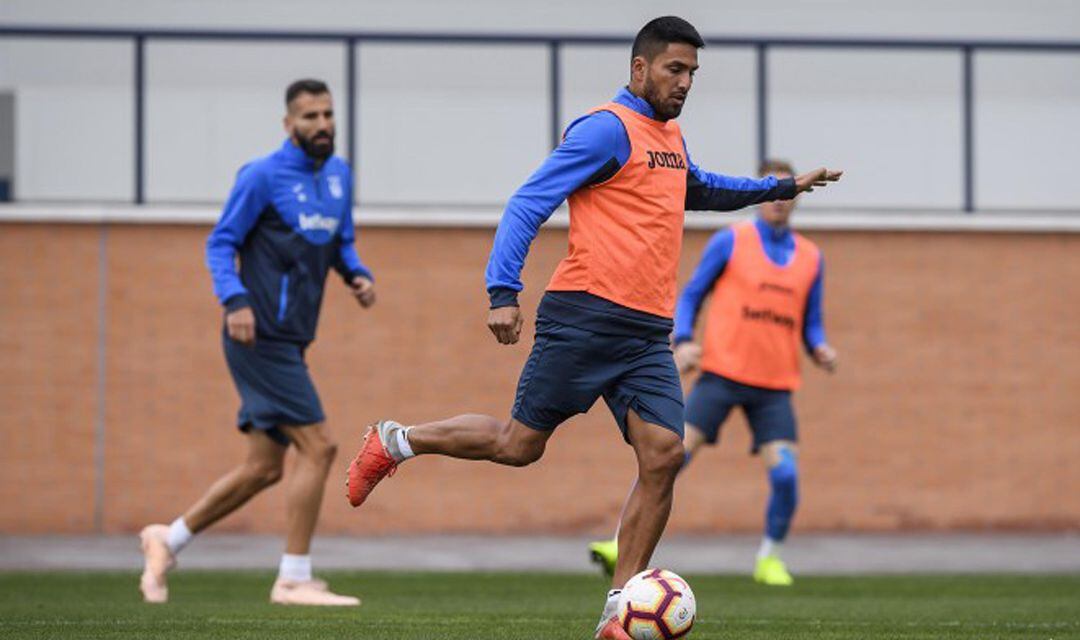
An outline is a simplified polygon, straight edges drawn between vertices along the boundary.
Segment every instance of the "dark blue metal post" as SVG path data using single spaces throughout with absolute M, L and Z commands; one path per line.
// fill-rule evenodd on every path
M 141 204 L 145 203 L 144 182 L 144 135 L 145 113 L 145 35 L 136 35 L 134 41 L 134 116 L 134 203 Z
M 767 48 L 765 44 L 757 44 L 756 49 L 756 68 L 757 72 L 756 87 L 757 113 L 757 143 L 758 165 L 762 165 L 768 154 L 767 124 L 768 120 L 768 65 Z
M 552 148 L 557 147 L 561 140 L 561 74 L 560 51 L 561 45 L 558 40 L 553 40 L 549 43 L 550 101 L 550 133 Z
M 962 49 L 963 69 L 962 73 L 963 85 L 963 165 L 964 196 L 963 207 L 965 212 L 972 213 L 975 209 L 974 182 L 974 76 L 973 64 L 974 52 L 973 47 L 967 46 Z
M 356 55 L 357 49 L 355 40 L 350 38 L 346 42 L 346 58 L 345 62 L 346 88 L 346 119 L 348 132 L 347 147 L 347 157 L 354 170 L 354 183 L 356 179 L 356 173 L 355 168 L 358 164 L 358 159 L 356 155 L 357 123 L 357 101 L 356 92 L 357 88 L 356 73 Z M 354 201 L 356 191 L 354 188 Z

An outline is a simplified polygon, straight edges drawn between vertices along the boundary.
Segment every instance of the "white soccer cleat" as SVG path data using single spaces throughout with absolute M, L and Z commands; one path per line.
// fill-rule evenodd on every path
M 331 593 L 323 580 L 296 581 L 279 578 L 275 581 L 269 598 L 272 604 L 318 606 L 359 606 L 361 602 L 359 598 Z
M 166 542 L 169 529 L 168 525 L 158 524 L 146 526 L 140 533 L 141 546 L 144 557 L 144 570 L 140 579 L 140 587 L 145 603 L 164 603 L 168 601 L 167 572 L 176 566 L 176 559 Z

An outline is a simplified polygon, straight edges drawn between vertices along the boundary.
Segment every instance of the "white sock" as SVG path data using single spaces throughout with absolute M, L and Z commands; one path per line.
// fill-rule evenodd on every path
M 415 456 L 408 439 L 408 431 L 413 427 L 405 427 L 398 430 L 396 434 L 396 437 L 402 460 L 408 459 Z
M 188 527 L 181 516 L 177 518 L 171 523 L 166 539 L 166 544 L 174 556 L 176 555 L 190 542 L 194 535 Z
M 770 556 L 775 556 L 779 557 L 782 544 L 780 541 L 775 541 L 766 536 L 762 538 L 762 542 L 757 553 L 757 559 L 761 559 Z
M 606 602 L 599 622 L 597 628 L 597 632 L 613 617 L 617 615 L 618 609 L 619 597 L 621 593 L 621 589 L 611 589 L 608 593 Z
M 279 567 L 279 572 L 278 577 L 282 579 L 299 582 L 310 581 L 312 578 L 312 564 L 310 555 L 296 555 L 287 553 L 282 555 Z

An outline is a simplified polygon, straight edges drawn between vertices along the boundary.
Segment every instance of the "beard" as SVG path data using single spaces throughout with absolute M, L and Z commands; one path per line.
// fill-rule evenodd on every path
M 318 133 L 311 137 L 306 137 L 297 132 L 293 132 L 301 149 L 310 157 L 316 160 L 324 160 L 333 155 L 334 149 L 334 134 L 322 132 Z
M 671 103 L 667 102 L 660 96 L 659 91 L 653 82 L 646 76 L 643 89 L 644 98 L 652 107 L 658 120 L 665 121 L 676 118 L 680 115 L 685 100 L 681 103 Z

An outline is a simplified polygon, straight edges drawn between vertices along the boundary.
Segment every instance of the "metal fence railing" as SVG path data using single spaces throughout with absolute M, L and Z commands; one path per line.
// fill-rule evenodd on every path
M 357 108 L 359 85 L 356 65 L 358 44 L 369 43 L 543 45 L 549 49 L 549 127 L 552 144 L 557 144 L 561 134 L 561 49 L 567 45 L 630 45 L 631 36 L 586 35 L 372 32 L 237 31 L 99 28 L 70 28 L 0 25 L 0 38 L 48 38 L 128 40 L 132 42 L 134 90 L 134 150 L 133 200 L 137 204 L 145 203 L 145 147 L 146 44 L 150 40 L 193 41 L 334 42 L 342 44 L 345 59 L 346 122 L 350 133 L 346 146 L 347 157 L 355 160 L 359 127 Z M 975 106 L 974 72 L 977 52 L 993 51 L 1080 54 L 1080 42 L 1057 41 L 960 40 L 864 38 L 706 37 L 709 47 L 752 48 L 756 53 L 756 150 L 759 161 L 769 154 L 768 105 L 768 57 L 771 50 L 785 48 L 921 51 L 954 51 L 962 56 L 962 73 L 959 79 L 962 89 L 962 151 L 963 209 L 968 212 L 975 211 L 974 170 L 976 141 L 974 128 Z

